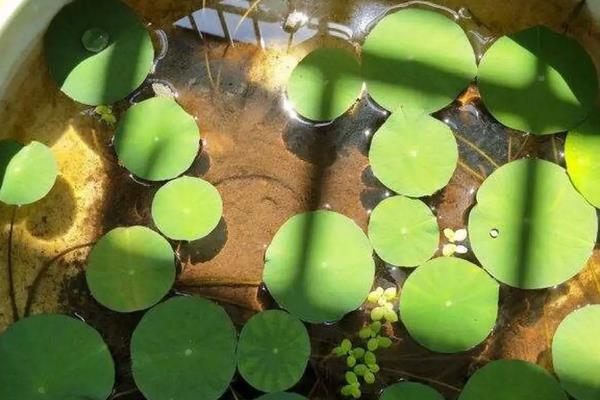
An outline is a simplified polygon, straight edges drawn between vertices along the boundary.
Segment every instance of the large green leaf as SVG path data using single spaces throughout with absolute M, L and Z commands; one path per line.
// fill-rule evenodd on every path
M 141 21 L 130 8 L 118 0 L 76 0 L 63 8 L 53 19 L 45 36 L 45 50 L 47 62 L 52 76 L 65 94 L 77 101 L 88 105 L 110 104 L 123 98 L 140 86 L 152 68 L 154 53 L 152 41 L 148 32 Z
M 401 106 L 422 109 L 429 113 L 439 110 L 451 103 L 469 84 L 476 77 L 477 69 L 474 51 L 466 35 L 460 26 L 440 13 L 416 8 L 412 8 L 395 12 L 385 17 L 377 23 L 367 37 L 362 50 L 362 68 L 369 94 L 381 105 L 393 112 Z
M 400 299 L 400 316 L 410 335 L 423 346 L 431 350 L 444 353 L 453 353 L 467 350 L 482 342 L 492 331 L 497 317 L 499 293 L 499 285 L 479 267 L 465 260 L 453 257 L 441 257 L 429 261 L 410 274 L 403 287 Z
M 376 177 L 387 187 L 400 194 L 412 197 L 420 197 L 432 194 L 447 185 L 453 174 L 458 160 L 458 150 L 455 138 L 449 127 L 443 123 L 428 115 L 421 113 L 409 112 L 402 109 L 394 112 L 391 116 L 376 133 L 373 138 L 369 153 L 369 159 L 371 167 Z
M 579 192 L 595 207 L 600 208 L 600 156 L 600 111 L 595 111 L 583 124 L 568 133 L 565 145 L 565 155 L 568 173 L 573 183 Z
M 577 125 L 584 120 L 595 103 L 597 96 L 598 80 L 593 62 L 583 47 L 573 39 L 554 32 L 547 28 L 539 26 L 527 29 L 498 39 L 485 53 L 479 65 L 479 86 L 482 98 L 489 111 L 502 123 L 511 128 L 536 134 L 549 134 L 567 130 Z
M 115 377 L 114 364 L 108 348 L 97 331 L 80 321 L 63 315 L 46 314 L 26 318 L 9 327 L 0 338 L 0 399 L 5 400 L 106 400 L 112 391 Z
M 564 282 L 574 276 L 583 268 L 595 245 L 598 223 L 595 211 L 573 187 L 564 169 L 555 164 L 542 160 L 524 159 L 504 165 L 487 178 L 477 193 L 477 205 L 472 209 L 469 219 L 469 235 L 473 250 L 481 264 L 498 280 L 513 287 L 532 289 L 550 287 Z
M 345 314 L 358 308 L 366 298 L 373 283 L 375 269 L 371 246 L 367 237 L 352 220 L 335 212 L 323 210 L 299 214 L 291 218 L 278 230 L 266 252 L 263 279 L 270 293 L 281 306 L 304 321 L 319 323 L 338 320 Z
M 232 322 L 226 312 L 219 306 L 208 300 L 194 297 L 176 297 L 156 306 L 146 313 L 132 335 L 131 350 L 133 376 L 138 387 L 147 400 L 175 399 L 180 400 L 215 400 L 221 397 L 229 385 L 236 369 L 236 332 Z
M 431 258 L 439 247 L 439 228 L 435 217 L 429 207 L 421 201 L 399 196 L 394 196 L 386 199 L 376 206 L 370 216 L 368 231 L 369 238 L 377 254 L 386 262 L 393 265 L 408 267 L 415 267 Z
M 564 319 L 558 328 L 554 336 L 552 346 L 552 353 L 554 369 L 557 374 L 562 385 L 568 393 L 578 400 L 596 400 L 600 398 L 600 342 L 597 337 L 600 330 L 600 305 L 591 305 L 573 312 Z
M 387 387 L 379 398 L 379 400 L 444 400 L 441 394 L 431 387 L 419 383 L 411 382 L 400 382 Z
M 460 395 L 459 400 L 568 400 L 558 383 L 551 374 L 539 366 L 525 361 L 517 360 L 499 360 L 490 362 L 472 375 Z
M 311 350 L 309 337 L 306 329 L 300 320 L 283 311 L 275 310 L 268 310 L 255 315 L 245 324 L 240 335 L 238 346 L 238 369 L 243 378 L 255 388 L 264 392 L 276 392 L 285 390 L 296 384 L 304 374 Z
M 207 236 L 218 224 L 222 215 L 222 199 L 217 189 L 208 182 L 202 179 L 184 176 L 166 184 L 157 191 L 152 203 L 152 216 L 155 224 L 164 235 L 172 239 L 191 241 Z
M 362 84 L 359 65 L 355 57 L 347 51 L 337 48 L 322 48 L 314 51 L 301 60 L 294 70 L 288 82 L 287 93 L 290 101 L 296 111 L 302 116 L 315 121 L 327 121 L 335 119 L 347 111 L 357 100 L 360 95 Z
M 193 117 L 185 112 L 173 99 L 162 97 L 155 97 L 139 103 L 129 108 L 120 120 L 114 139 L 115 150 L 121 163 L 136 176 L 153 181 L 159 181 L 173 179 L 187 170 L 191 165 L 198 153 L 200 145 L 200 136 L 199 129 Z
M 145 227 L 138 226 L 123 228 L 116 228 L 104 235 L 96 244 L 90 254 L 86 271 L 86 277 L 88 285 L 93 296 L 98 302 L 110 309 L 121 312 L 131 312 L 145 309 L 155 304 L 165 296 L 172 286 L 175 278 L 175 264 L 173 251 L 169 243 L 157 233 Z
M 12 205 L 26 205 L 37 201 L 44 197 L 53 188 L 58 172 L 58 167 L 52 152 L 47 146 L 35 141 L 26 146 L 12 140 L 2 140 L 0 144 L 0 201 Z

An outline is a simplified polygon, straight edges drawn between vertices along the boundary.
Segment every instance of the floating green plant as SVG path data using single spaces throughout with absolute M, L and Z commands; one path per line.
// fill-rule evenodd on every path
M 558 383 L 550 373 L 538 365 L 519 360 L 498 360 L 489 363 L 474 373 L 469 380 L 460 395 L 459 400 L 535 400 L 568 400 Z
M 345 314 L 358 308 L 366 298 L 373 282 L 375 269 L 371 246 L 367 237 L 352 220 L 336 212 L 322 210 L 299 214 L 291 218 L 278 230 L 266 252 L 263 279 L 270 293 L 281 306 L 294 315 L 307 322 L 319 323 L 338 320 Z
M 418 197 L 430 195 L 447 185 L 456 168 L 458 157 L 458 150 L 455 138 L 448 126 L 427 114 L 411 112 L 400 109 L 394 112 L 391 116 L 376 133 L 373 138 L 369 153 L 369 159 L 371 167 L 375 175 L 383 184 L 397 193 L 411 197 Z
M 435 217 L 427 205 L 421 201 L 399 196 L 393 196 L 382 201 L 372 212 L 369 219 L 368 236 L 376 252 L 384 261 L 393 265 L 408 267 L 415 267 L 431 258 L 437 250 L 439 243 L 439 228 Z
M 108 398 L 113 388 L 115 377 L 114 363 L 107 347 L 99 333 L 81 321 L 62 315 L 45 314 L 31 317 L 21 320 L 8 328 L 0 337 L 0 399 L 39 400 L 43 399 L 54 400 L 62 399 L 66 400 L 85 399 L 104 400 Z
M 120 162 L 131 172 L 138 177 L 152 181 L 159 181 L 173 179 L 187 170 L 191 165 L 198 153 L 200 145 L 200 135 L 198 127 L 193 117 L 185 112 L 173 99 L 162 97 L 155 97 L 136 104 L 126 111 L 119 122 L 114 139 L 115 149 Z
M 96 244 L 90 254 L 86 271 L 86 279 L 92 295 L 100 303 L 109 309 L 121 312 L 131 312 L 145 309 L 155 304 L 165 296 L 172 286 L 175 278 L 175 264 L 173 251 L 169 243 L 157 233 L 145 227 L 138 226 L 123 228 L 116 228 L 104 235 Z
M 580 309 L 573 312 L 564 319 L 555 333 L 552 344 L 552 355 L 554 369 L 559 378 L 561 384 L 568 393 L 578 400 L 595 400 L 600 398 L 600 376 L 598 372 L 600 368 L 600 342 L 597 337 L 600 330 L 600 305 L 592 305 Z
M 535 289 L 549 287 L 565 282 L 581 270 L 592 253 L 595 244 L 598 225 L 596 212 L 573 187 L 564 169 L 557 165 L 544 160 L 524 159 L 506 164 L 488 177 L 477 193 L 477 205 L 472 209 L 469 219 L 469 232 L 472 249 L 484 268 L 500 281 L 511 286 L 526 289 Z
M 565 131 L 581 123 L 589 113 L 597 98 L 598 86 L 596 71 L 592 60 L 583 47 L 573 39 L 554 32 L 547 28 L 539 26 L 527 29 L 498 39 L 485 53 L 479 65 L 479 86 L 482 98 L 489 111 L 502 123 L 511 128 L 542 135 Z
M 195 297 L 176 297 L 159 304 L 146 313 L 132 335 L 131 352 L 133 376 L 138 387 L 146 399 L 151 400 L 177 399 L 182 400 L 215 400 L 221 397 L 228 387 L 236 368 L 236 332 L 232 322 L 223 308 L 208 300 Z
M 297 383 L 303 375 L 309 359 L 311 350 L 310 340 L 306 329 L 300 320 L 283 311 L 275 310 L 268 310 L 254 315 L 244 326 L 240 335 L 237 352 L 238 358 L 238 369 L 243 378 L 255 388 L 264 392 L 278 392 L 288 389 Z
M 154 51 L 150 35 L 141 21 L 131 9 L 118 0 L 76 0 L 63 8 L 52 20 L 45 37 L 45 50 L 47 62 L 52 76 L 64 93 L 78 102 L 90 105 L 111 104 L 125 97 L 142 84 L 152 68 Z
M 595 207 L 600 208 L 600 156 L 600 112 L 595 110 L 583 124 L 568 133 L 565 145 L 565 155 L 568 173 L 574 185 L 581 194 Z
M 35 141 L 25 146 L 11 139 L 0 141 L 0 201 L 10 205 L 26 205 L 37 201 L 44 197 L 53 187 L 58 174 L 58 167 L 51 150 L 43 144 Z
M 309 400 L 305 397 L 295 393 L 285 392 L 278 392 L 276 393 L 270 393 L 262 395 L 255 400 Z
M 288 82 L 287 95 L 294 109 L 302 116 L 315 121 L 330 121 L 345 113 L 357 100 L 360 94 L 363 81 L 360 76 L 360 68 L 357 60 L 350 52 L 337 48 L 322 48 L 314 51 L 301 60 L 294 70 Z
M 400 382 L 387 387 L 379 398 L 379 400 L 444 400 L 443 396 L 433 388 L 419 383 L 411 382 Z
M 192 241 L 207 236 L 217 226 L 222 215 L 223 206 L 221 196 L 215 187 L 203 179 L 185 176 L 167 183 L 158 190 L 152 202 L 152 215 L 154 222 L 160 231 L 170 239 Z
M 402 290 L 400 300 L 400 317 L 412 338 L 425 347 L 433 351 L 444 353 L 452 353 L 465 351 L 479 344 L 491 333 L 497 317 L 499 294 L 499 285 L 481 268 L 465 260 L 453 257 L 441 257 L 429 261 L 418 268 L 407 278 Z
M 460 244 L 465 242 L 468 236 L 468 232 L 467 229 L 462 228 L 455 231 L 449 228 L 445 228 L 443 231 L 444 236 L 448 241 L 450 243 L 445 243 L 442 248 L 442 254 L 445 256 L 452 256 L 456 254 L 465 254 L 468 252 L 468 248 L 464 244 Z
M 469 84 L 476 77 L 477 69 L 474 51 L 466 35 L 460 26 L 450 19 L 437 12 L 413 8 L 395 12 L 385 17 L 377 23 L 367 37 L 362 50 L 362 69 L 369 94 L 381 105 L 392 112 L 402 106 L 409 106 L 422 109 L 428 113 L 439 110 L 451 103 Z

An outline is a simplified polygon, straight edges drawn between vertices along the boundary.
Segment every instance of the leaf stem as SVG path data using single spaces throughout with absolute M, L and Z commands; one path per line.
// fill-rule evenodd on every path
M 15 288 L 13 270 L 13 265 L 12 248 L 14 227 L 18 206 L 13 206 L 11 217 L 8 239 L 7 248 L 7 270 L 8 274 L 9 294 L 11 306 L 12 314 L 12 319 L 14 323 L 20 319 L 18 311 L 15 294 Z
M 456 133 L 456 137 L 462 142 L 470 147 L 491 164 L 496 168 L 500 168 L 500 165 L 485 152 L 482 150 L 476 145 L 467 139 L 462 136 Z
M 455 386 L 430 378 L 410 373 L 406 371 L 402 370 L 388 368 L 382 367 L 381 370 L 389 372 L 396 373 L 427 382 L 438 385 L 457 392 L 461 392 L 461 389 Z

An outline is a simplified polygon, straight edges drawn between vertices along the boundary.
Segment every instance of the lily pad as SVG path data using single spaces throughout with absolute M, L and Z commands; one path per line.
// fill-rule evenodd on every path
M 223 206 L 221 196 L 215 187 L 205 180 L 186 176 L 172 181 L 161 187 L 156 193 L 152 203 L 152 215 L 154 222 L 160 231 L 170 239 L 192 241 L 205 237 L 217 226 L 222 215 Z
M 555 164 L 544 160 L 524 159 L 504 165 L 487 178 L 477 193 L 477 205 L 472 209 L 469 219 L 469 236 L 474 253 L 485 269 L 498 280 L 508 285 L 524 289 L 539 289 L 561 284 L 575 275 L 581 270 L 592 253 L 596 240 L 598 224 L 596 212 L 573 187 L 564 169 Z
M 362 69 L 369 94 L 382 106 L 393 112 L 402 105 L 422 109 L 428 113 L 442 109 L 453 101 L 475 78 L 477 69 L 474 51 L 466 35 L 460 26 L 450 19 L 437 12 L 413 8 L 395 12 L 383 18 L 368 35 L 362 50 Z
M 78 102 L 90 105 L 110 104 L 122 99 L 141 85 L 151 70 L 154 57 L 153 45 L 149 34 L 142 22 L 130 8 L 118 0 L 76 0 L 62 8 L 51 22 L 45 37 L 45 53 L 51 75 L 65 94 Z
M 141 102 L 129 108 L 120 121 L 114 139 L 115 150 L 121 163 L 136 176 L 152 181 L 159 181 L 173 179 L 187 170 L 191 165 L 198 153 L 200 145 L 200 135 L 198 127 L 193 117 L 185 112 L 173 99 L 164 97 L 156 97 Z
M 0 144 L 0 201 L 10 205 L 25 205 L 38 201 L 51 191 L 58 174 L 58 167 L 51 150 L 43 144 L 35 141 L 26 146 L 12 140 L 2 140 Z
M 374 175 L 387 187 L 400 194 L 412 197 L 418 197 L 430 195 L 447 185 L 456 168 L 458 157 L 458 150 L 455 137 L 448 126 L 432 117 L 422 113 L 406 112 L 400 109 L 392 115 L 374 135 L 369 153 L 369 159 Z
M 600 154 L 600 112 L 595 112 L 581 125 L 568 133 L 565 145 L 565 155 L 568 173 L 573 183 L 579 192 L 595 207 L 600 208 L 600 159 L 597 154 Z
M 380 400 L 444 400 L 443 396 L 433 388 L 419 383 L 411 382 L 400 382 L 402 383 L 397 383 L 390 386 L 385 389 L 379 399 Z
M 298 394 L 294 393 L 286 392 L 279 392 L 275 393 L 271 393 L 265 394 L 257 398 L 256 400 L 307 400 L 307 398 Z
M 485 53 L 479 65 L 479 86 L 482 98 L 486 106 L 495 118 L 510 128 L 541 135 L 555 133 L 568 130 L 579 124 L 587 117 L 596 101 L 598 84 L 596 71 L 592 60 L 585 50 L 577 41 L 564 35 L 556 33 L 545 27 L 537 26 L 498 39 Z
M 299 214 L 291 218 L 278 230 L 266 252 L 263 279 L 270 293 L 281 306 L 294 315 L 307 322 L 320 323 L 339 320 L 345 314 L 358 308 L 366 298 L 372 286 L 375 268 L 371 246 L 367 237 L 352 220 L 336 212 L 322 210 Z
M 592 305 L 580 309 L 573 312 L 564 319 L 555 333 L 552 345 L 552 352 L 554 369 L 564 389 L 578 400 L 595 400 L 600 398 L 600 377 L 597 373 L 600 369 L 600 343 L 597 338 L 600 331 L 600 305 Z
M 459 400 L 546 400 L 568 400 L 558 383 L 550 373 L 538 365 L 519 360 L 498 360 L 490 362 L 473 374 L 462 391 Z
M 429 207 L 421 201 L 399 196 L 395 196 L 386 199 L 375 207 L 370 216 L 368 231 L 369 238 L 377 254 L 386 262 L 393 265 L 408 267 L 414 267 L 426 261 L 432 257 L 438 248 L 439 242 L 439 228 L 435 217 Z
M 360 73 L 360 68 L 357 60 L 350 52 L 337 48 L 322 48 L 314 51 L 301 60 L 294 70 L 288 82 L 287 93 L 290 101 L 296 111 L 304 117 L 314 121 L 330 121 L 345 113 L 359 98 L 363 82 Z
M 465 351 L 479 344 L 491 333 L 497 317 L 499 294 L 499 285 L 479 267 L 465 260 L 453 257 L 440 257 L 427 262 L 413 272 L 405 282 L 400 299 L 400 317 L 413 339 L 430 350 L 443 353 L 452 353 Z
M 31 317 L 21 320 L 8 328 L 0 338 L 0 398 L 5 399 L 33 400 L 60 399 L 69 400 L 84 399 L 105 400 L 112 392 L 115 376 L 114 364 L 108 348 L 97 331 L 79 320 L 62 315 L 45 314 Z
M 311 350 L 309 337 L 306 329 L 300 320 L 283 311 L 275 310 L 268 310 L 255 315 L 245 324 L 240 335 L 237 354 L 239 372 L 246 381 L 255 388 L 264 392 L 276 392 L 285 390 L 296 384 L 302 377 L 307 365 Z
M 157 233 L 145 227 L 138 226 L 123 228 L 116 228 L 104 235 L 96 244 L 90 254 L 86 271 L 86 279 L 91 293 L 96 300 L 107 308 L 120 312 L 131 312 L 145 309 L 155 304 L 163 298 L 172 287 L 175 277 L 175 264 L 173 251 L 169 243 Z
M 132 335 L 131 350 L 133 376 L 137 386 L 147 400 L 177 399 L 182 400 L 215 400 L 221 397 L 228 387 L 236 368 L 236 333 L 233 323 L 223 308 L 206 299 L 193 297 L 177 297 L 161 303 L 146 313 Z

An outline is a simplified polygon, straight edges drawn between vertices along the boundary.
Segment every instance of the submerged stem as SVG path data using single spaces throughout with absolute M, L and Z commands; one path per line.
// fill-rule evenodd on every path
M 16 303 L 15 290 L 14 278 L 13 273 L 13 266 L 12 247 L 14 226 L 17 212 L 18 206 L 13 206 L 10 224 L 7 247 L 7 270 L 8 274 L 9 294 L 12 312 L 12 318 L 14 323 L 20 319 Z

